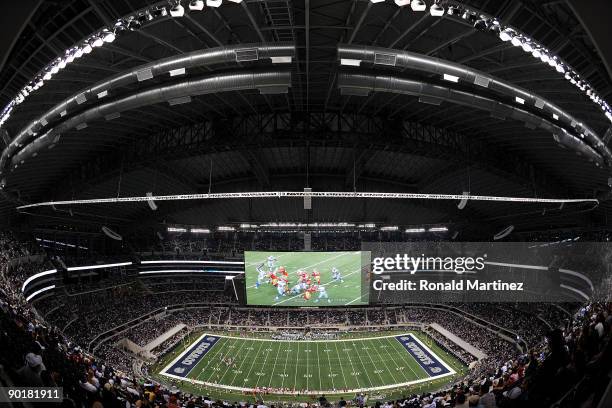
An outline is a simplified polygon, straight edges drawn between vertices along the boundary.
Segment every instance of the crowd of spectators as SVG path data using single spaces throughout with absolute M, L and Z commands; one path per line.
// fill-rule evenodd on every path
M 280 322 L 301 327 L 306 321 L 315 326 L 330 323 L 358 326 L 436 322 L 488 354 L 490 358 L 477 364 L 465 379 L 445 390 L 429 394 L 413 395 L 393 401 L 367 401 L 361 394 L 352 401 L 339 402 L 337 406 L 363 406 L 416 408 L 461 407 L 473 406 L 507 408 L 548 406 L 561 398 L 570 407 L 599 400 L 607 384 L 607 373 L 612 363 L 611 337 L 612 305 L 592 303 L 569 315 L 567 310 L 540 305 L 536 311 L 511 305 L 456 304 L 458 309 L 513 330 L 529 341 L 530 350 L 519 354 L 511 344 L 502 340 L 491 331 L 474 324 L 467 318 L 444 310 L 410 306 L 319 311 L 299 310 L 268 310 L 264 313 L 226 304 L 221 293 L 212 296 L 208 306 L 167 315 L 144 325 L 142 338 L 139 332 L 129 333 L 141 343 L 150 341 L 180 321 L 191 327 L 199 325 L 273 325 Z M 146 313 L 173 304 L 202 303 L 202 295 L 196 291 L 180 293 L 158 291 L 138 283 L 106 288 L 81 295 L 75 292 L 60 301 L 45 300 L 36 303 L 41 313 L 34 313 L 17 288 L 26 275 L 45 265 L 40 263 L 14 262 L 9 272 L 8 264 L 14 259 L 26 257 L 33 253 L 10 235 L 0 233 L 0 331 L 0 364 L 4 369 L 0 378 L 21 386 L 62 386 L 66 399 L 63 406 L 143 407 L 162 406 L 217 407 L 250 406 L 246 403 L 217 401 L 208 397 L 185 394 L 176 389 L 153 383 L 146 377 L 135 378 L 130 375 L 134 361 L 133 356 L 106 342 L 96 350 L 96 358 L 82 349 L 95 335 L 118 324 L 135 320 Z M 74 320 L 63 333 L 40 318 L 47 309 L 65 314 L 54 321 L 61 323 Z M 329 406 L 324 398 L 312 406 Z M 179 341 L 181 335 L 168 339 L 168 344 Z

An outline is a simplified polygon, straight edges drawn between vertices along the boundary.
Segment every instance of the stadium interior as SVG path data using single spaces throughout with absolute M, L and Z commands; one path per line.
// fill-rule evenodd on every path
M 0 56 L 0 403 L 16 407 L 133 408 L 442 408 L 612 408 L 612 111 L 612 39 L 609 26 L 612 2 L 589 0 L 21 0 L 1 3 Z M 521 294 L 501 286 L 505 279 L 527 287 Z M 425 277 L 431 285 L 412 294 L 410 284 Z M 469 291 L 469 279 L 495 283 Z

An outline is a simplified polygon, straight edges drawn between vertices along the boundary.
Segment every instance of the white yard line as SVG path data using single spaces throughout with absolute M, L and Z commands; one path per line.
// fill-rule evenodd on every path
M 329 352 L 326 352 L 326 358 L 330 369 L 329 374 L 332 384 L 332 389 L 335 389 L 334 381 L 334 377 L 335 375 L 332 368 L 331 361 L 330 357 L 331 349 L 323 349 L 325 350 L 329 350 Z
M 294 382 L 293 389 L 295 390 L 297 386 L 297 374 L 299 365 L 297 363 L 295 366 L 294 378 Z M 299 342 L 297 342 L 297 354 L 299 357 Z
M 400 366 L 394 358 L 391 359 L 391 360 L 395 366 L 395 371 L 399 372 L 397 373 L 401 372 Z M 389 370 L 391 373 L 391 377 L 393 377 L 393 381 L 397 382 L 397 378 L 393 375 L 393 371 Z M 381 357 L 381 361 L 383 359 L 382 356 L 378 350 L 377 348 L 378 355 Z M 388 347 L 392 347 L 390 348 L 393 349 L 393 346 L 387 344 L 386 346 Z M 387 343 L 390 341 L 388 340 L 385 342 Z
M 234 371 L 236 371 L 233 378 L 232 379 L 231 384 L 234 384 L 239 373 L 241 374 L 243 373 L 242 370 L 244 365 L 245 367 L 245 362 L 249 359 L 246 357 L 248 357 L 251 351 L 252 350 L 248 350 L 243 360 L 240 364 L 240 366 Z M 246 339 L 243 344 L 247 343 Z
M 269 352 L 267 348 L 265 351 L 265 357 L 262 366 L 262 371 L 261 371 L 262 373 L 264 368 L 265 370 L 266 363 L 269 355 L 272 351 L 272 349 L 271 347 Z M 257 376 L 257 380 L 255 385 L 256 389 L 259 385 L 260 376 L 258 374 Z M 272 371 L 272 375 L 269 377 L 272 377 L 273 373 Z
M 315 345 L 317 352 L 317 365 L 319 381 L 319 389 L 323 388 L 322 387 L 321 378 L 321 371 L 320 358 L 319 353 L 318 344 L 315 343 Z
M 357 348 L 354 342 L 352 344 L 353 348 L 355 351 L 359 361 L 365 373 L 367 378 L 370 385 L 370 386 L 374 384 L 373 383 L 368 373 L 368 370 L 365 365 L 364 365 L 359 352 L 358 353 Z
M 275 370 L 278 359 L 278 355 L 280 354 L 280 348 L 281 346 L 279 344 L 279 348 L 275 358 L 274 363 L 272 370 L 272 372 L 270 376 L 270 380 L 268 386 L 269 388 L 271 385 L 271 383 L 275 373 Z
M 378 348 L 375 347 L 376 352 L 381 360 L 381 361 L 385 361 L 384 357 L 382 355 L 378 349 Z M 390 368 L 389 371 L 390 372 L 394 382 L 397 382 L 397 378 L 394 375 L 392 370 Z M 391 359 L 396 367 L 397 368 L 399 367 L 395 359 L 393 358 L 391 358 Z M 401 370 L 397 370 L 395 371 L 399 371 Z
M 306 389 L 308 392 L 308 378 L 309 372 L 308 355 L 309 355 L 311 351 L 310 347 L 309 349 L 305 349 L 307 350 L 306 353 Z
M 367 345 L 368 349 L 366 350 L 366 354 L 369 358 L 372 364 L 372 365 L 375 369 L 375 374 L 377 374 L 384 385 L 385 381 L 382 376 L 381 373 L 376 373 L 377 369 L 376 371 L 377 364 L 374 361 L 369 352 L 369 349 L 370 345 Z M 362 349 L 363 351 L 363 348 Z
M 337 342 L 334 342 L 334 344 L 338 358 L 338 363 L 339 365 L 341 360 L 342 362 L 342 359 L 339 354 Z M 341 368 L 340 369 L 343 377 L 345 388 L 348 384 L 344 373 L 344 370 Z M 331 363 L 330 361 L 330 365 L 331 367 Z M 358 384 L 359 386 L 359 383 Z
M 251 372 L 255 363 L 257 360 L 257 356 L 258 356 L 260 351 L 263 346 L 263 343 L 262 343 L 259 348 L 255 356 L 247 374 L 245 378 L 248 380 Z
M 286 371 L 287 367 L 288 360 L 291 353 L 292 352 L 286 351 L 286 357 L 285 364 L 283 370 L 283 375 L 282 379 L 281 388 L 285 387 L 284 386 L 284 382 L 287 375 L 288 378 L 288 375 Z
M 223 374 L 219 378 L 219 382 L 221 382 L 225 377 L 230 369 L 231 368 L 229 364 L 227 364 L 227 367 Z

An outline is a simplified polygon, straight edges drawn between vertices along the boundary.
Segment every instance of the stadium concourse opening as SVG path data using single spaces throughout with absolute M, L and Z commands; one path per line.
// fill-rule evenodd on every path
M 612 2 L 505 0 L 22 0 L 2 3 L 0 34 L 0 406 L 98 408 L 445 408 L 612 408 L 612 107 L 612 38 L 609 33 Z

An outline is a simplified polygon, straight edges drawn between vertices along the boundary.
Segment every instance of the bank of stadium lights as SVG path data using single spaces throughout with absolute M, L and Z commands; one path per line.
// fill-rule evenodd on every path
M 0 128 L 4 125 L 17 105 L 21 104 L 27 97 L 45 85 L 55 75 L 77 59 L 92 52 L 96 48 L 101 47 L 106 43 L 112 43 L 120 33 L 126 31 L 134 31 L 140 29 L 143 24 L 165 16 L 182 17 L 185 12 L 182 1 L 174 0 L 168 6 L 161 5 L 149 7 L 133 14 L 118 19 L 111 25 L 105 27 L 65 50 L 63 54 L 42 68 L 17 94 L 0 112 Z M 208 0 L 206 4 L 213 8 L 222 5 L 222 0 Z M 244 0 L 226 0 L 232 3 L 240 3 Z
M 168 227 L 167 230 L 167 232 L 174 233 L 186 233 L 187 231 L 187 229 L 186 228 L 174 227 Z
M 218 231 L 223 232 L 232 232 L 236 230 L 236 228 L 231 226 L 218 226 L 217 229 Z
M 189 9 L 193 11 L 199 11 L 203 10 L 204 6 L 204 1 L 202 0 L 193 0 L 189 2 Z
M 190 231 L 191 233 L 196 234 L 210 234 L 211 230 L 210 229 L 202 228 L 191 228 Z
M 448 1 L 445 8 L 440 4 L 439 0 L 435 0 L 430 7 L 430 15 L 438 17 L 444 16 L 445 11 L 448 15 L 464 19 L 478 30 L 495 34 L 504 42 L 511 42 L 514 46 L 519 47 L 525 52 L 554 68 L 558 73 L 563 74 L 565 79 L 584 93 L 594 103 L 599 106 L 608 120 L 612 123 L 612 110 L 609 104 L 593 90 L 593 87 L 584 80 L 580 76 L 558 57 L 545 47 L 511 27 L 501 25 L 498 19 L 481 14 L 479 11 L 471 10 L 456 2 Z M 424 0 L 394 0 L 397 6 L 402 7 L 410 5 L 414 12 L 425 11 L 427 6 Z M 359 66 L 361 61 L 356 60 L 342 59 L 340 65 Z M 370 0 L 371 3 L 383 3 L 385 0 Z
M 443 79 L 447 81 L 456 83 L 459 81 L 459 77 L 454 75 L 448 74 L 443 74 Z
M 424 228 L 408 228 L 403 232 L 408 233 L 423 233 L 427 230 Z
M 437 0 L 431 5 L 430 10 L 430 14 L 435 17 L 442 16 L 444 15 L 445 11 L 444 7 L 440 5 L 438 1 Z M 420 11 L 418 10 L 413 7 L 414 12 L 415 11 Z
M 398 231 L 399 229 L 399 227 L 397 226 L 384 226 L 379 229 L 382 231 Z
M 446 227 L 432 227 L 427 230 L 430 232 L 448 232 L 448 228 Z

